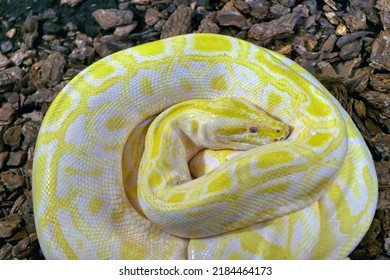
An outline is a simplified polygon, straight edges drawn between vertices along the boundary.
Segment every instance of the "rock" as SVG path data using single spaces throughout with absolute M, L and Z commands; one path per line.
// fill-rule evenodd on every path
M 30 234 L 30 235 L 24 238 L 20 241 L 18 243 L 13 249 L 12 252 L 13 257 L 17 258 L 18 259 L 22 259 L 26 257 L 37 247 L 38 243 L 38 241 L 37 234 Z
M 350 60 L 340 63 L 336 66 L 336 70 L 339 75 L 344 77 L 347 78 L 351 76 L 352 74 L 353 69 L 357 68 L 359 67 L 361 62 L 361 58 L 355 58 L 351 60 Z
M 16 34 L 17 33 L 16 28 L 12 28 L 6 32 L 5 35 L 9 38 L 11 39 L 14 38 L 14 37 Z
M 335 33 L 336 35 L 340 35 L 341 36 L 346 35 L 348 31 L 347 32 L 347 28 L 346 25 L 342 24 L 339 24 L 336 28 Z
M 233 1 L 234 7 L 238 9 L 241 12 L 247 14 L 251 12 L 251 9 L 249 5 L 245 1 L 241 0 L 235 0 L 237 1 Z
M 11 41 L 4 41 L 6 42 L 2 42 L 0 46 L 0 49 L 2 53 L 6 53 L 12 50 L 13 49 L 13 45 Z
M 46 86 L 50 87 L 58 83 L 61 79 L 62 75 L 64 75 L 65 61 L 65 60 L 61 53 L 57 52 L 54 52 L 46 59 L 42 62 L 41 69 L 39 73 L 41 77 L 42 84 Z
M 7 151 L 3 151 L 5 152 L 1 152 L 0 155 L 0 170 L 2 170 L 6 165 L 6 161 L 7 163 L 9 156 L 9 152 Z
M 154 29 L 157 31 L 160 31 L 161 32 L 163 28 L 164 24 L 165 26 L 166 21 L 165 19 L 161 19 L 154 25 Z
M 72 7 L 73 7 L 78 4 L 84 1 L 85 0 L 61 0 L 60 5 L 65 5 L 63 4 L 70 5 Z
M 378 109 L 382 109 L 390 105 L 390 95 L 382 92 L 374 91 L 366 91 L 364 92 L 359 94 L 368 104 L 374 108 Z
M 340 48 L 349 43 L 356 40 L 368 35 L 372 35 L 373 33 L 374 32 L 364 31 L 357 31 L 359 32 L 350 33 L 343 36 L 342 36 L 337 40 L 336 45 Z
M 191 17 L 192 11 L 191 7 L 179 6 L 176 10 L 168 19 L 162 29 L 161 38 L 161 39 L 170 37 L 187 33 L 189 30 L 191 23 Z
M 22 69 L 17 66 L 11 68 L 9 68 L 3 71 L 0 71 L 0 93 L 12 90 L 14 85 L 16 82 L 21 80 L 22 76 Z
M 4 143 L 10 146 L 12 150 L 14 150 L 20 146 L 21 140 L 22 131 L 22 127 L 21 125 L 17 125 L 9 128 L 5 131 L 3 135 L 3 139 Z
M 389 30 L 390 26 L 390 2 L 387 0 L 378 0 L 375 7 L 376 8 L 379 10 L 379 14 L 384 28 L 384 30 Z
M 388 55 L 390 52 L 390 35 L 389 31 L 381 31 L 379 37 L 375 39 L 372 48 L 371 57 L 371 61 L 370 65 L 375 68 L 380 70 L 384 69 L 386 70 L 390 70 L 390 56 Z
M 296 0 L 279 0 L 276 2 L 278 2 L 283 5 L 290 8 L 294 7 L 296 4 Z
M 146 5 L 151 1 L 149 0 L 131 0 L 130 3 L 137 5 Z
M 321 49 L 320 50 L 324 52 L 328 52 L 332 51 L 337 40 L 337 36 L 334 34 L 333 34 L 329 36 L 321 47 Z
M 348 60 L 358 56 L 360 54 L 362 45 L 360 40 L 358 40 L 347 44 L 342 47 L 339 54 L 340 58 L 344 60 Z
M 390 255 L 390 238 L 385 238 L 384 241 L 384 250 L 386 251 L 387 255 Z
M 260 20 L 265 18 L 268 15 L 269 5 L 268 1 L 264 0 L 248 0 L 245 2 L 249 5 L 251 12 L 250 10 L 250 15 Z
M 375 167 L 377 174 L 379 186 L 383 188 L 390 188 L 390 161 L 384 161 L 380 162 L 375 162 Z M 390 196 L 389 198 L 389 204 L 390 202 Z
M 130 24 L 132 21 L 133 17 L 133 13 L 129 10 L 125 11 L 113 9 L 98 9 L 92 14 L 95 19 L 101 27 L 105 30 L 107 30 L 111 28 Z
M 200 25 L 198 29 L 198 32 L 203 33 L 213 33 L 217 34 L 220 32 L 220 28 L 219 27 L 212 19 L 212 15 L 209 15 L 202 20 Z
M 3 55 L 0 53 L 0 68 L 7 66 L 10 62 L 10 61 L 7 56 Z
M 290 13 L 291 11 L 291 9 L 279 3 L 277 3 L 269 8 L 270 13 L 271 13 L 277 17 L 281 17 L 282 16 Z
M 369 80 L 369 78 L 373 70 L 373 68 L 368 66 L 367 67 L 359 68 L 355 70 L 348 80 L 348 85 L 350 89 L 350 92 L 362 93 L 366 90 Z
M 380 14 L 381 19 L 384 29 L 385 30 L 389 30 L 390 28 L 390 12 L 385 12 L 381 11 Z
M 385 160 L 389 161 L 390 159 L 390 134 L 380 133 L 379 133 L 372 138 L 371 137 L 371 141 L 378 155 L 379 155 Z
M 30 14 L 26 19 L 23 24 L 22 28 L 23 38 L 27 49 L 32 48 L 36 39 L 38 38 L 39 32 L 38 30 L 39 24 L 38 18 L 33 16 Z
M 19 50 L 18 50 L 14 53 L 11 55 L 10 59 L 14 64 L 20 66 L 18 65 L 22 64 L 23 60 L 28 56 L 25 50 L 21 49 Z
M 217 12 L 216 20 L 219 22 L 219 25 L 224 26 L 233 26 L 237 27 L 241 29 L 246 26 L 248 25 L 246 18 L 235 8 L 233 3 L 232 1 L 225 4 L 225 5 L 222 9 L 222 10 Z
M 134 21 L 129 25 L 122 26 L 115 28 L 114 35 L 116 35 L 120 37 L 128 36 L 137 26 L 138 22 Z
M 152 26 L 156 24 L 159 19 L 160 19 L 161 15 L 159 11 L 153 8 L 150 8 L 146 11 L 145 16 L 145 22 L 148 26 Z
M 36 123 L 32 121 L 28 121 L 30 122 L 26 122 L 22 127 L 21 131 L 24 137 L 23 144 L 22 148 L 26 148 L 29 146 L 33 146 L 35 145 L 39 130 L 39 128 L 40 126 Z
M 80 64 L 89 65 L 91 64 L 95 54 L 95 48 L 89 46 L 85 46 L 83 47 L 74 49 L 69 55 L 69 62 L 72 64 Z
M 1 173 L 0 177 L 3 183 L 8 190 L 12 192 L 19 188 L 23 186 L 24 182 L 22 176 L 12 171 L 7 171 L 2 173 Z
M 91 37 L 87 36 L 87 35 L 82 33 L 78 33 L 76 36 L 74 43 L 76 44 L 77 48 L 81 48 L 92 44 L 93 41 Z
M 0 260 L 11 260 L 12 258 L 12 250 L 14 246 L 8 243 L 4 244 L 0 249 Z
M 253 25 L 250 29 L 248 35 L 256 40 L 265 40 L 279 35 L 283 35 L 293 33 L 294 28 L 298 21 L 301 17 L 298 15 L 291 13 L 269 22 L 261 23 Z
M 353 108 L 354 112 L 356 112 L 358 116 L 361 120 L 365 120 L 367 117 L 367 113 L 366 107 L 364 102 L 360 100 L 354 100 L 353 104 Z
M 387 210 L 390 209 L 390 188 L 383 188 L 385 189 L 380 190 L 382 189 L 379 190 L 378 199 L 377 209 L 383 210 Z
M 15 168 L 16 167 L 21 167 L 26 161 L 27 157 L 27 153 L 24 151 L 18 151 L 14 152 L 11 152 L 9 158 L 7 162 L 7 166 Z
M 367 28 L 366 20 L 366 16 L 364 12 L 361 10 L 356 10 L 349 13 L 343 15 L 342 17 L 350 31 L 353 32 L 361 30 L 366 30 Z
M 42 103 L 50 103 L 54 98 L 54 94 L 50 89 L 44 88 L 39 88 L 34 94 L 27 96 L 26 100 L 25 100 L 24 104 L 27 105 Z
M 7 217 L 7 220 L 3 221 L 0 221 L 0 238 L 6 238 L 11 236 L 17 229 L 21 227 L 22 222 L 22 218 L 20 216 L 13 214 L 12 214 Z
M 376 91 L 389 93 L 390 91 L 390 74 L 376 74 L 370 76 L 370 83 Z
M 12 106 L 12 105 L 8 103 L 5 103 L 1 106 L 0 111 L 0 126 L 2 126 L 10 124 L 13 119 L 14 113 L 15 115 L 15 110 Z

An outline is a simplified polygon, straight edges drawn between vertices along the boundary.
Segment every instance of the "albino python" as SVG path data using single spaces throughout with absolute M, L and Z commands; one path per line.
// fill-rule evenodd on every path
M 76 76 L 56 97 L 42 123 L 35 151 L 33 169 L 33 197 L 35 218 L 39 241 L 45 257 L 52 259 L 344 259 L 358 245 L 372 221 L 377 201 L 377 178 L 370 153 L 353 122 L 335 98 L 303 68 L 279 54 L 231 37 L 208 34 L 193 34 L 179 36 L 134 47 L 111 55 L 93 64 Z

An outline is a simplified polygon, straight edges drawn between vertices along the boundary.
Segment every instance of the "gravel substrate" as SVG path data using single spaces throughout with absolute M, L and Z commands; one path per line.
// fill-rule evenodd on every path
M 390 21 L 390 0 L 313 1 L 285 0 L 233 0 L 229 1 L 205 0 L 136 0 L 102 1 L 82 0 L 40 1 L 26 0 L 22 1 L 1 1 L 0 8 L 0 238 L 0 259 L 43 259 L 34 224 L 31 194 L 31 170 L 36 138 L 44 115 L 57 93 L 78 73 L 96 60 L 120 50 L 147 42 L 182 34 L 197 32 L 218 33 L 240 38 L 283 54 L 300 64 L 324 84 L 351 116 L 367 143 L 373 156 L 379 179 L 379 197 L 376 214 L 370 229 L 360 244 L 350 256 L 351 259 L 390 259 L 390 253 Z

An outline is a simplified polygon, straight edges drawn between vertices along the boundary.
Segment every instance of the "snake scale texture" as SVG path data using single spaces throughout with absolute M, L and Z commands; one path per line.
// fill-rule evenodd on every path
M 377 201 L 377 179 L 371 155 L 352 120 L 332 95 L 303 68 L 281 55 L 235 38 L 210 34 L 190 34 L 157 41 L 121 51 L 98 61 L 80 73 L 59 93 L 46 114 L 39 133 L 33 162 L 33 197 L 35 218 L 39 241 L 45 257 L 51 259 L 344 259 L 360 242 L 372 221 Z

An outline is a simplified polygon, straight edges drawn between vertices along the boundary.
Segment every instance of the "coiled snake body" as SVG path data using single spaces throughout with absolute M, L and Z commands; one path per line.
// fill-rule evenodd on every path
M 340 105 L 317 80 L 295 63 L 280 55 L 238 39 L 213 34 L 193 34 L 175 37 L 131 48 L 111 55 L 93 64 L 76 76 L 55 99 L 42 124 L 35 151 L 33 170 L 33 202 L 39 241 L 46 258 L 60 259 L 343 259 L 360 243 L 372 220 L 377 200 L 377 180 L 371 156 L 355 125 Z

